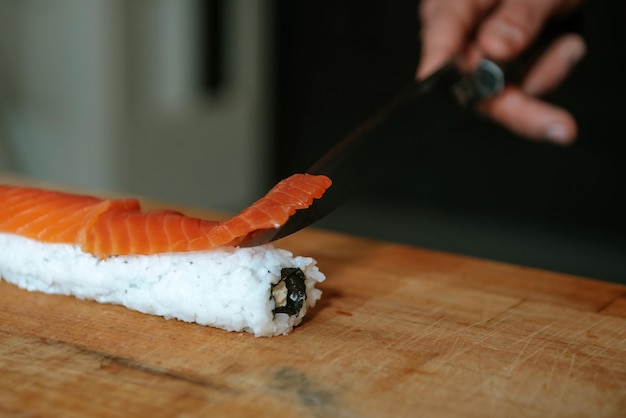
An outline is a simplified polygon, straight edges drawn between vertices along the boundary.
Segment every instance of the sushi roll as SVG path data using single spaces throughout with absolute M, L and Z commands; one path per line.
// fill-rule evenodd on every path
M 0 275 L 5 280 L 27 290 L 69 295 L 102 303 L 120 304 L 136 311 L 219 328 L 229 331 L 248 332 L 258 336 L 274 336 L 289 333 L 321 297 L 321 291 L 314 286 L 325 279 L 312 258 L 298 256 L 269 244 L 247 248 L 237 247 L 247 235 L 259 230 L 281 227 L 296 210 L 306 208 L 331 185 L 328 177 L 296 174 L 280 182 L 262 198 L 233 217 L 222 221 L 202 220 L 169 210 L 143 211 L 137 199 L 107 199 L 25 187 L 0 186 Z

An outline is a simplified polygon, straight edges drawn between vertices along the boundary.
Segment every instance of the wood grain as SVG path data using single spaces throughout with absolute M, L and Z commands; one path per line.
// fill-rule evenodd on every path
M 0 415 L 85 417 L 130 416 L 236 416 L 371 417 L 387 416 L 532 417 L 623 417 L 626 410 L 626 286 L 619 285 L 311 229 L 278 242 L 297 254 L 315 257 L 328 279 L 322 285 L 323 299 L 288 337 L 260 338 L 137 313 L 119 306 L 105 305 L 70 297 L 25 291 L 0 281 Z

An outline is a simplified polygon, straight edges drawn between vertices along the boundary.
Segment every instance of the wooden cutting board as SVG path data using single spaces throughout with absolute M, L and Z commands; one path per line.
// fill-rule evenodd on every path
M 626 417 L 626 286 L 310 229 L 279 242 L 293 253 L 315 257 L 328 279 L 320 286 L 324 293 L 321 301 L 289 336 L 259 338 L 137 313 L 119 306 L 105 305 L 69 297 L 28 292 L 0 281 L 0 416 L 56 416 L 71 417 L 138 416 L 397 417 L 505 417 Z

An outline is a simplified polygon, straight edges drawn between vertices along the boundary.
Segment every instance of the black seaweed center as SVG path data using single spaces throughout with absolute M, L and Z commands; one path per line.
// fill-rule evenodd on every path
M 291 316 L 299 313 L 306 298 L 306 289 L 305 280 L 306 278 L 302 270 L 298 268 L 283 268 L 281 271 L 281 281 L 272 286 L 272 290 L 282 282 L 286 283 L 287 293 L 286 301 L 284 306 L 277 306 L 273 311 L 274 314 L 279 313 L 285 313 Z

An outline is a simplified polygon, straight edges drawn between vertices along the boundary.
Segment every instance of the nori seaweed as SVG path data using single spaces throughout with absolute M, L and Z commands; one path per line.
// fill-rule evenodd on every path
M 306 298 L 306 289 L 305 280 L 306 278 L 302 270 L 298 268 L 283 268 L 281 271 L 281 280 L 277 284 L 272 286 L 272 289 L 282 282 L 284 282 L 287 288 L 287 294 L 285 306 L 277 306 L 273 311 L 274 314 L 279 313 L 285 313 L 291 316 L 299 313 Z

